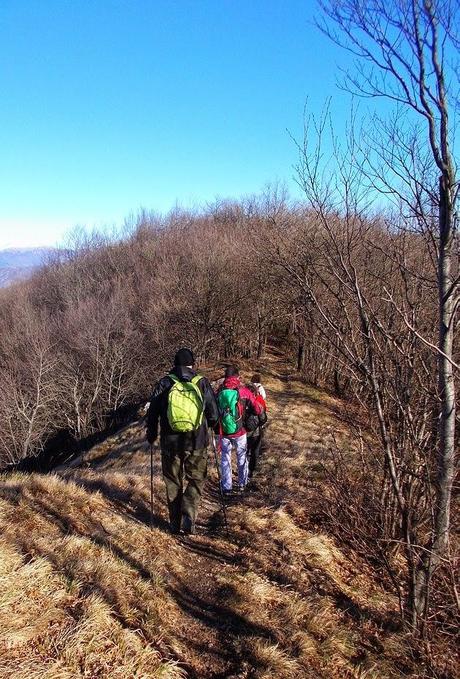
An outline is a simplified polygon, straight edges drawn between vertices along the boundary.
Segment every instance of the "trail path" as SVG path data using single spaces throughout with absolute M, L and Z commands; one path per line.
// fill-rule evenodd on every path
M 397 603 L 376 584 L 372 574 L 360 561 L 341 552 L 330 538 L 314 529 L 311 519 L 313 490 L 320 481 L 320 464 L 334 435 L 341 446 L 352 446 L 345 426 L 335 415 L 336 401 L 298 382 L 274 356 L 261 366 L 268 397 L 271 422 L 261 466 L 247 493 L 228 502 L 229 536 L 224 530 L 213 457 L 209 461 L 210 473 L 198 522 L 198 536 L 176 537 L 169 535 L 158 454 L 155 458 L 154 528 L 149 527 L 149 453 L 141 423 L 135 423 L 90 451 L 80 467 L 62 471 L 58 476 L 31 476 L 23 485 L 13 479 L 0 497 L 6 510 L 3 523 L 4 539 L 28 557 L 45 559 L 66 582 L 77 601 L 96 592 L 122 629 L 165 658 L 178 664 L 171 674 L 131 674 L 139 677 L 184 675 L 192 679 L 383 677 L 410 676 L 399 636 L 391 631 Z M 31 532 L 26 519 L 33 512 L 35 529 Z M 14 531 L 7 518 L 11 504 L 10 518 L 17 517 Z

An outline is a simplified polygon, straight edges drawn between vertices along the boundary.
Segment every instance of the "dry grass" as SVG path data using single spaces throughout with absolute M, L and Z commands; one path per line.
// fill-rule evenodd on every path
M 162 660 L 160 653 L 137 632 L 126 628 L 118 621 L 104 598 L 94 593 L 84 593 L 81 583 L 72 583 L 63 575 L 58 573 L 47 559 L 39 557 L 26 561 L 22 555 L 2 538 L 0 545 L 0 651 L 0 677 L 22 679 L 70 679 L 76 677 L 135 677 L 139 679 L 150 677 L 176 678 L 184 676 L 175 663 Z
M 220 517 L 214 471 L 202 506 L 201 535 L 190 539 L 174 539 L 166 530 L 166 513 L 158 458 L 155 463 L 155 523 L 149 528 L 148 454 L 140 424 L 135 423 L 88 453 L 80 467 L 60 470 L 59 475 L 6 475 L 1 481 L 0 500 L 0 677 L 26 679 L 188 677 L 195 679 L 226 677 L 267 679 L 359 677 L 372 679 L 420 675 L 411 658 L 406 640 L 387 625 L 398 609 L 394 597 L 379 586 L 374 574 L 356 556 L 345 554 L 329 536 L 309 530 L 309 488 L 318 481 L 314 470 L 333 434 L 338 442 L 352 450 L 346 427 L 333 416 L 334 400 L 286 376 L 285 367 L 273 358 L 260 367 L 268 391 L 270 410 L 269 446 L 252 492 L 228 508 L 230 539 L 217 527 Z

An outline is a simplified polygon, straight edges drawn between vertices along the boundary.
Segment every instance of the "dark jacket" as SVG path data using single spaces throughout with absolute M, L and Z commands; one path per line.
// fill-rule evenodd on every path
M 160 442 L 161 448 L 173 452 L 180 452 L 190 450 L 196 450 L 204 448 L 208 445 L 208 427 L 214 427 L 218 421 L 218 409 L 214 394 L 209 381 L 204 377 L 197 383 L 203 395 L 204 401 L 204 416 L 203 421 L 199 428 L 194 432 L 179 433 L 172 431 L 167 418 L 168 396 L 173 383 L 172 379 L 167 375 L 160 380 L 155 386 L 150 401 L 147 419 L 147 439 L 152 444 L 158 437 L 158 423 L 160 423 Z M 170 371 L 182 381 L 190 381 L 198 374 L 188 367 L 176 366 Z
M 245 428 L 249 437 L 257 437 L 260 435 L 261 429 L 267 422 L 267 417 L 265 401 L 259 394 L 256 398 L 256 402 L 262 407 L 262 412 L 258 417 L 251 413 L 250 409 L 247 409 L 245 415 Z

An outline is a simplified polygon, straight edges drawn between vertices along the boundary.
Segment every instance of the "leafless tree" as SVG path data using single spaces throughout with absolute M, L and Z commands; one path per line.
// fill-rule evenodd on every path
M 2 310 L 2 320 L 8 322 L 2 326 L 8 329 L 2 336 L 0 344 L 0 461 L 4 463 L 14 463 L 23 458 L 34 455 L 42 450 L 48 439 L 63 423 L 61 405 L 63 391 L 60 380 L 56 352 L 47 324 L 35 314 L 23 291 L 19 287 L 15 302 L 22 302 L 19 306 L 5 305 Z
M 434 245 L 438 290 L 438 337 L 433 349 L 437 352 L 440 408 L 437 481 L 437 494 L 434 510 L 434 528 L 417 573 L 413 604 L 413 624 L 423 618 L 426 612 L 430 582 L 433 571 L 441 562 L 448 549 L 452 490 L 455 470 L 455 431 L 456 413 L 453 347 L 456 314 L 459 302 L 459 283 L 457 237 L 457 203 L 459 186 L 453 154 L 455 121 L 458 103 L 458 69 L 456 65 L 459 31 L 459 5 L 449 0 L 400 0 L 396 2 L 349 0 L 320 0 L 324 19 L 320 21 L 320 28 L 333 40 L 356 56 L 356 70 L 345 72 L 343 85 L 360 96 L 393 101 L 398 111 L 391 122 L 382 122 L 379 133 L 384 139 L 380 154 L 380 169 L 376 167 L 371 154 L 367 169 L 375 187 L 399 197 L 414 223 L 429 231 Z M 424 126 L 423 141 L 412 145 L 414 129 Z M 421 342 L 429 341 L 420 334 Z M 437 182 L 433 178 L 433 173 L 437 173 Z

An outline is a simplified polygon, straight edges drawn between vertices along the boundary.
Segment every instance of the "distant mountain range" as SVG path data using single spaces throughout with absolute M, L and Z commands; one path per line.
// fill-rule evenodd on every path
M 15 281 L 26 278 L 38 267 L 46 261 L 47 257 L 55 251 L 53 248 L 41 247 L 36 248 L 12 248 L 0 250 L 0 287 L 3 287 Z

